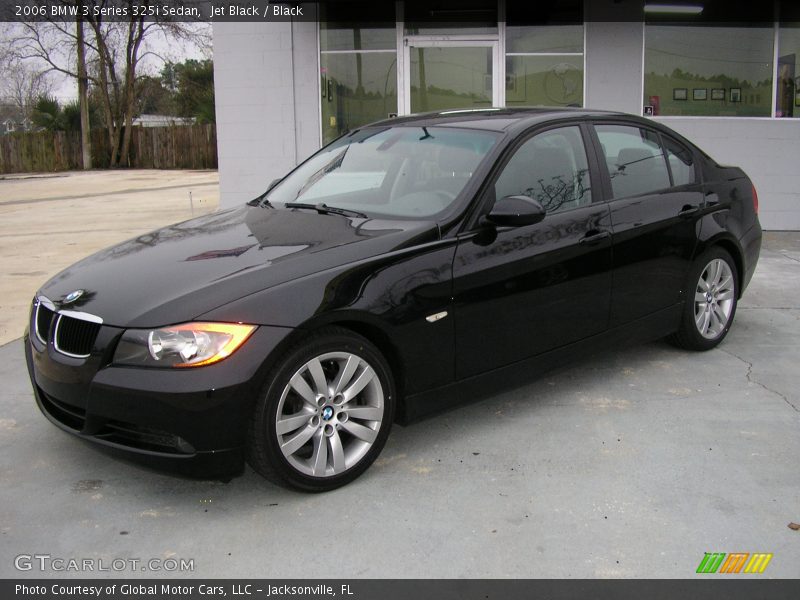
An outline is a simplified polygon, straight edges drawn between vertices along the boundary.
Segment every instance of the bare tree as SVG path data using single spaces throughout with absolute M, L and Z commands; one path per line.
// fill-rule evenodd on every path
M 17 108 L 24 117 L 30 118 L 34 106 L 39 97 L 51 95 L 54 87 L 53 82 L 46 69 L 37 69 L 35 65 L 19 60 L 12 56 L 5 56 L 0 61 L 0 97 Z
M 107 21 L 101 16 L 93 16 L 104 12 L 91 10 L 83 19 L 87 30 L 82 45 L 87 66 L 85 78 L 99 99 L 111 149 L 110 166 L 127 165 L 135 107 L 135 85 L 141 74 L 142 61 L 151 56 L 161 62 L 162 57 L 147 45 L 148 38 L 159 33 L 175 45 L 187 41 L 200 45 L 207 44 L 208 30 L 192 23 L 157 20 L 147 20 L 143 17 L 131 17 L 126 21 Z M 43 62 L 48 69 L 78 80 L 84 77 L 78 66 L 79 29 L 74 22 L 49 21 L 20 23 L 18 33 L 12 37 L 9 46 L 17 59 Z M 61 0 L 63 4 L 96 6 L 102 8 L 112 4 L 111 0 Z M 136 0 L 114 0 L 115 5 L 128 4 L 128 14 L 133 14 L 132 6 Z

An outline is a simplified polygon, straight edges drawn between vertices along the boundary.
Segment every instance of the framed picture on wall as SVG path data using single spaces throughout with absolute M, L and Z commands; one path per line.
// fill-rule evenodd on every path
M 741 88 L 730 88 L 729 92 L 730 94 L 730 102 L 741 102 Z
M 673 100 L 680 101 L 686 101 L 688 98 L 688 92 L 687 88 L 673 88 Z
M 698 101 L 703 101 L 707 100 L 707 88 L 693 88 L 693 100 Z
M 725 97 L 725 88 L 715 88 L 711 90 L 711 100 L 724 101 Z

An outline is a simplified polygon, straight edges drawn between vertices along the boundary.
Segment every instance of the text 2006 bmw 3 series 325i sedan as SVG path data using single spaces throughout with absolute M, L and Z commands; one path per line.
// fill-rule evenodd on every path
M 270 481 L 318 492 L 341 486 L 363 473 L 382 449 L 394 420 L 407 421 L 536 373 L 598 348 L 665 337 L 687 350 L 706 351 L 724 340 L 758 259 L 761 241 L 756 190 L 740 168 L 721 166 L 687 140 L 657 122 L 622 114 L 572 109 L 497 109 L 414 115 L 364 126 L 327 145 L 248 204 L 161 229 L 90 256 L 52 278 L 35 295 L 24 346 L 36 401 L 51 423 L 81 438 L 154 464 L 202 477 L 225 477 L 241 472 L 246 461 Z

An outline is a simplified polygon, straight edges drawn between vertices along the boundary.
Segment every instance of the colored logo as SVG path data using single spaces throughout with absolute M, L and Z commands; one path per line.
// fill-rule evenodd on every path
M 83 289 L 78 289 L 66 295 L 61 303 L 62 304 L 68 304 L 72 303 L 76 301 L 85 293 Z
M 697 568 L 696 572 L 703 574 L 717 573 L 724 574 L 734 574 L 743 573 L 758 574 L 763 573 L 773 556 L 772 553 L 706 553 Z

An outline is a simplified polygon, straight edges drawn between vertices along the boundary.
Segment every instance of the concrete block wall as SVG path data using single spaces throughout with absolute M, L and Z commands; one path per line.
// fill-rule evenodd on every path
M 320 143 L 317 25 L 313 22 L 293 23 L 289 22 L 235 23 L 215 22 L 213 26 L 217 128 L 220 181 L 220 205 L 224 208 L 238 205 L 260 194 L 274 178 L 282 176 L 304 158 L 317 149 Z
M 642 107 L 642 80 L 643 66 L 641 57 L 643 40 L 643 28 L 641 23 L 621 22 L 586 22 L 585 27 L 585 106 L 596 109 L 621 111 L 641 115 Z
M 718 118 L 714 119 L 697 118 L 663 117 L 658 120 L 677 131 L 695 143 L 719 163 L 739 166 L 744 169 L 753 181 L 759 196 L 760 220 L 763 228 L 771 230 L 800 230 L 800 119 L 783 119 Z

